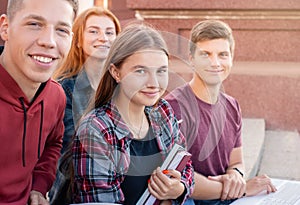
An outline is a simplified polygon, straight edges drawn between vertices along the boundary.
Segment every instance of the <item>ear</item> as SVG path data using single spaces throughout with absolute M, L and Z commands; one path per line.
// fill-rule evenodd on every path
M 121 81 L 120 76 L 119 69 L 113 64 L 111 64 L 109 70 L 109 71 L 112 76 L 116 81 L 118 83 Z
M 3 41 L 7 41 L 8 39 L 8 20 L 7 15 L 3 14 L 0 17 L 0 35 Z
M 189 60 L 190 66 L 194 67 L 194 58 L 192 54 L 190 52 L 189 55 Z

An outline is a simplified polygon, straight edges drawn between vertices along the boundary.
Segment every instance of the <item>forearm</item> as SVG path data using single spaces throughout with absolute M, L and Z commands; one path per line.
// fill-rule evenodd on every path
M 223 187 L 222 183 L 215 181 L 210 180 L 206 177 L 202 175 L 195 172 L 194 175 L 195 184 L 194 191 L 192 195 L 192 198 L 199 200 L 204 200 L 219 199 L 221 196 Z
M 240 174 L 242 177 L 245 177 L 245 170 L 243 162 L 239 162 L 241 163 L 238 163 L 231 165 L 227 168 L 226 173 L 229 174 L 232 172 Z
M 242 147 L 237 147 L 239 148 L 234 148 L 231 153 L 230 158 L 230 162 L 228 167 L 226 171 L 227 174 L 229 174 L 233 172 L 236 173 L 237 173 L 241 174 L 236 170 L 233 169 L 236 168 L 244 175 L 245 171 L 243 156 L 243 152 Z

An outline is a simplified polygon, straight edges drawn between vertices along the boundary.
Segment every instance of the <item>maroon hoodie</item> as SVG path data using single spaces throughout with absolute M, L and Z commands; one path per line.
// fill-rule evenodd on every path
M 60 85 L 53 80 L 49 80 L 42 84 L 33 102 L 28 102 L 25 95 L 14 80 L 0 64 L 0 204 L 15 204 L 22 205 L 26 204 L 31 190 L 35 190 L 40 192 L 45 195 L 50 188 L 55 178 L 56 166 L 60 153 L 62 142 L 63 128 L 63 118 L 66 101 L 64 92 Z

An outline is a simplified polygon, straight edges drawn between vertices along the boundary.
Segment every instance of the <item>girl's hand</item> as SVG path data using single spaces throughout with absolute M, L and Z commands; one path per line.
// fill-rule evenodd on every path
M 181 173 L 176 170 L 161 170 L 159 166 L 156 170 L 154 170 L 152 174 L 148 184 L 148 188 L 151 194 L 156 198 L 162 200 L 175 199 L 182 195 L 183 191 L 184 192 L 185 188 L 183 183 L 181 183 Z

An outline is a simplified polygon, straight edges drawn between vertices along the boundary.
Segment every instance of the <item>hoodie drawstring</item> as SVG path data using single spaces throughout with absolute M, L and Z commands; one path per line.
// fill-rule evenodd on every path
M 24 99 L 23 97 L 19 98 L 20 101 L 23 109 L 24 115 L 24 122 L 23 126 L 24 126 L 23 130 L 22 147 L 22 162 L 24 168 L 26 165 L 26 148 L 26 144 L 25 140 L 27 132 L 27 111 L 25 106 Z M 44 112 L 44 104 L 42 100 L 41 103 L 41 111 L 40 128 L 39 133 L 38 150 L 38 160 L 40 157 L 40 147 L 42 135 L 43 124 Z
M 25 160 L 25 143 L 26 131 L 27 131 L 26 129 L 27 125 L 26 127 L 27 121 L 27 112 L 24 102 L 24 98 L 19 98 L 20 102 L 21 102 L 24 113 L 24 126 L 23 124 L 24 128 L 23 131 L 22 146 L 22 157 L 23 167 L 27 166 L 26 165 Z
M 41 102 L 41 113 L 40 128 L 39 136 L 38 147 L 38 160 L 40 157 L 40 147 L 42 135 L 43 124 L 43 120 L 44 116 L 43 118 L 44 112 L 44 104 L 42 100 Z

